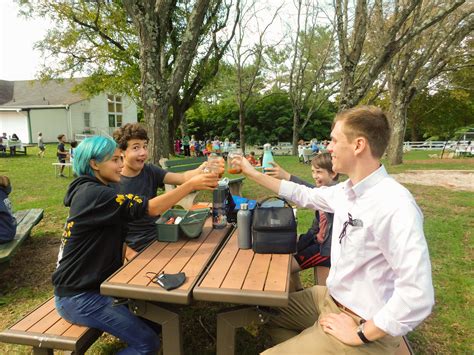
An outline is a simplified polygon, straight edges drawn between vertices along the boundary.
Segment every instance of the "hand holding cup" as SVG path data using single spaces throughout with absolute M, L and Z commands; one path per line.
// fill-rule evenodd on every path
M 228 155 L 228 172 L 231 174 L 237 174 L 241 173 L 241 170 L 240 163 L 239 163 L 233 159 L 238 158 L 242 159 L 243 155 L 241 150 L 240 149 L 238 150 L 231 150 Z

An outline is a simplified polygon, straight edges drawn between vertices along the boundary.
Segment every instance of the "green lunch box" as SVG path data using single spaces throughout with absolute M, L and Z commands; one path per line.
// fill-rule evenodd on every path
M 197 238 L 201 233 L 205 222 L 209 214 L 210 210 L 208 207 L 203 209 L 189 210 L 171 209 L 167 211 L 156 221 L 157 231 L 157 238 L 159 241 L 170 242 L 177 242 L 182 235 L 190 238 Z M 171 218 L 176 218 L 178 217 L 182 217 L 180 224 L 165 224 Z

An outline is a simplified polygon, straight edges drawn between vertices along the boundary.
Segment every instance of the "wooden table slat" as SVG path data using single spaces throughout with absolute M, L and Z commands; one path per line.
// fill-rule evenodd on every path
M 149 285 L 151 282 L 146 275 L 149 271 L 149 276 L 154 276 L 150 273 L 156 274 L 155 273 L 159 274 L 181 249 L 186 243 L 183 239 L 173 243 L 165 243 L 167 244 L 160 252 L 157 257 L 151 260 L 139 273 L 128 282 L 129 285 Z M 152 247 L 158 248 L 162 242 L 153 243 Z
M 246 279 L 242 288 L 246 290 L 264 290 L 265 284 L 272 255 L 270 254 L 255 254 L 252 263 L 248 272 Z
M 57 322 L 61 319 L 61 318 L 57 312 L 56 309 L 52 309 L 40 322 L 38 322 L 31 327 L 30 327 L 29 331 L 31 332 L 44 333 L 47 329 L 51 327 Z
M 239 250 L 225 278 L 220 287 L 221 288 L 237 289 L 241 289 L 246 279 L 249 267 L 251 264 L 254 257 L 254 251 L 250 250 Z
M 186 265 L 182 270 L 186 274 L 188 282 L 194 282 L 196 278 L 200 276 L 203 269 L 205 268 L 208 261 L 213 253 L 226 235 L 228 234 L 230 227 L 226 227 L 228 228 L 217 230 L 213 230 L 206 240 L 206 243 L 201 244 L 201 245 L 192 258 Z
M 75 325 L 70 327 L 61 335 L 74 338 L 78 338 L 80 337 L 90 329 L 90 328 L 83 326 L 77 325 Z
M 227 243 L 226 247 L 222 251 L 218 259 L 214 263 L 208 272 L 205 278 L 202 282 L 200 286 L 203 287 L 212 287 L 216 288 L 220 287 L 223 281 L 239 250 L 237 242 L 237 238 L 231 237 Z
M 11 327 L 12 330 L 24 331 L 29 330 L 29 328 L 38 322 L 44 317 L 47 316 L 54 307 L 54 298 L 52 298 L 46 302 L 20 321 Z
M 265 285 L 265 291 L 280 291 L 284 292 L 287 288 L 288 284 L 287 278 L 283 279 L 281 276 L 287 271 L 289 275 L 288 269 L 291 264 L 291 260 L 292 256 L 287 254 L 273 254 L 271 259 L 271 263 L 269 269 Z
M 155 241 L 153 244 L 153 246 L 146 249 L 141 253 L 134 258 L 132 262 L 127 263 L 120 272 L 115 274 L 110 280 L 110 282 L 125 283 L 129 282 L 132 279 L 158 254 L 160 253 L 163 248 L 168 244 Z
M 45 334 L 56 335 L 62 335 L 67 331 L 68 331 L 70 327 L 74 326 L 69 322 L 62 318 L 60 318 L 56 323 L 44 332 Z
M 165 273 L 169 273 L 171 274 L 181 272 L 185 266 L 194 256 L 196 252 L 207 239 L 212 231 L 212 226 L 208 226 L 203 232 L 199 238 L 190 240 L 186 243 L 166 266 Z

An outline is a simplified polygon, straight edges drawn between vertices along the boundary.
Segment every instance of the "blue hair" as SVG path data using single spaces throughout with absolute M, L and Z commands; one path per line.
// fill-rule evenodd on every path
M 95 176 L 94 172 L 90 165 L 90 160 L 94 159 L 98 163 L 108 160 L 112 157 L 118 145 L 114 140 L 108 137 L 100 136 L 93 136 L 85 139 L 79 144 L 75 150 L 74 155 L 73 170 L 77 176 L 86 175 Z

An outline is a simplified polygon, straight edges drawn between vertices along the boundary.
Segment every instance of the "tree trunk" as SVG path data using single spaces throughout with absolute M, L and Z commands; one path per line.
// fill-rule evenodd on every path
M 299 125 L 300 117 L 299 112 L 295 111 L 293 113 L 293 135 L 292 142 L 293 146 L 292 153 L 293 155 L 297 155 L 298 154 L 297 145 L 298 147 L 299 133 Z
M 390 109 L 390 116 L 389 118 L 392 132 L 390 141 L 389 145 L 387 149 L 387 153 L 388 161 L 390 165 L 398 165 L 403 163 L 403 149 L 404 137 L 406 128 L 407 116 L 407 112 L 408 104 L 401 100 L 395 100 L 391 102 Z
M 166 95 L 166 89 L 161 83 L 162 74 L 160 70 L 160 61 L 155 58 L 160 58 L 159 22 L 159 15 L 155 10 L 155 0 L 150 0 L 138 2 L 130 0 L 123 3 L 138 30 L 140 43 L 141 98 L 143 104 L 144 118 L 148 128 L 150 154 L 150 160 L 157 165 L 160 158 L 169 156 L 168 117 L 170 102 Z
M 239 121 L 240 141 L 240 146 L 245 157 L 245 113 L 245 109 L 244 107 L 240 107 L 239 112 Z

